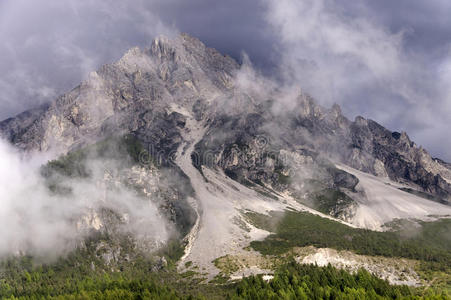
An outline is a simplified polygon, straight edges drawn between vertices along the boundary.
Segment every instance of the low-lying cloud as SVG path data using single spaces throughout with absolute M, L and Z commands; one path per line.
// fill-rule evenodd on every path
M 93 231 L 102 230 L 106 225 L 101 215 L 102 210 L 111 210 L 120 217 L 116 228 L 126 234 L 132 234 L 138 241 L 150 243 L 156 248 L 166 241 L 170 234 L 172 229 L 160 214 L 155 204 L 148 199 L 143 199 L 131 190 L 126 188 L 115 178 L 108 178 L 109 170 L 117 170 L 115 162 L 93 159 L 88 162 L 90 177 L 85 180 L 78 178 L 56 178 L 56 182 L 63 187 L 66 193 L 56 193 L 49 188 L 49 183 L 41 174 L 41 164 L 46 163 L 46 158 L 35 155 L 31 157 L 25 157 L 6 142 L 0 140 L 0 225 L 1 229 L 0 234 L 0 257 L 8 255 L 31 254 L 40 257 L 48 258 L 55 257 L 74 249 L 81 239 Z

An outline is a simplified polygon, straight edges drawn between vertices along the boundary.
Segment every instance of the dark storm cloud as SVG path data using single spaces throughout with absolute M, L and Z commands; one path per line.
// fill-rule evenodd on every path
M 178 0 L 152 1 L 137 0 L 123 1 L 65 0 L 3 0 L 0 4 L 0 101 L 0 119 L 9 116 L 29 107 L 50 99 L 74 86 L 89 72 L 120 57 L 128 47 L 148 45 L 153 37 L 161 33 L 171 34 L 179 30 L 198 37 L 208 45 L 239 59 L 243 51 L 247 53 L 255 66 L 268 75 L 299 85 L 325 105 L 336 102 L 342 105 L 347 116 L 363 115 L 374 119 L 394 130 L 404 130 L 433 153 L 451 160 L 451 141 L 447 141 L 451 110 L 451 17 L 451 3 L 446 0 L 416 1 L 369 0 L 353 1 L 342 0 L 292 1 L 281 0 L 237 1 Z
M 42 0 L 38 1 L 24 0 L 8 0 L 2 2 L 0 13 L 0 54 L 0 118 L 4 118 L 25 109 L 49 100 L 73 87 L 91 71 L 93 71 L 102 64 L 111 62 L 117 59 L 130 47 L 148 45 L 153 37 L 158 34 L 171 34 L 172 28 L 164 25 L 146 6 L 147 1 L 135 0 L 127 2 L 110 0 L 104 1 L 82 0 Z
M 199 38 L 210 46 L 214 47 L 222 52 L 230 55 L 240 61 L 242 54 L 244 50 L 252 59 L 255 64 L 265 71 L 273 68 L 277 61 L 273 47 L 277 41 L 277 37 L 267 30 L 267 23 L 265 19 L 266 11 L 266 6 L 262 1 L 246 0 L 212 1 L 208 0 L 181 1 L 161 1 L 161 3 L 152 7 L 157 11 L 159 16 L 168 24 L 173 24 L 182 31 L 185 31 Z

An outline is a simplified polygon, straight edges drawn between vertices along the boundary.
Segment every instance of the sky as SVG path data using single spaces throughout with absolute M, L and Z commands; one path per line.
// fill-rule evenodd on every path
M 394 131 L 406 131 L 415 142 L 429 150 L 432 155 L 451 161 L 451 83 L 451 2 L 447 0 L 354 0 L 233 0 L 225 1 L 189 0 L 0 0 L 0 120 L 53 99 L 74 87 L 92 71 L 102 65 L 117 60 L 129 48 L 135 46 L 146 47 L 158 34 L 172 35 L 183 31 L 197 37 L 209 46 L 230 55 L 240 61 L 244 53 L 248 55 L 254 66 L 264 74 L 298 86 L 313 96 L 323 105 L 340 104 L 346 116 L 353 119 L 358 115 L 373 119 Z

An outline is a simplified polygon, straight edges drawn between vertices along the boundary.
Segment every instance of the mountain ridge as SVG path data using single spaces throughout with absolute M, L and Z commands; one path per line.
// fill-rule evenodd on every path
M 344 117 L 339 106 L 335 105 L 330 109 L 321 108 L 310 96 L 302 93 L 291 99 L 289 110 L 274 113 L 274 107 L 288 104 L 273 99 L 284 96 L 278 91 L 272 89 L 268 95 L 262 95 L 253 90 L 245 91 L 237 84 L 237 75 L 242 69 L 233 59 L 205 46 L 200 40 L 183 34 L 173 39 L 159 37 L 146 49 L 133 48 L 115 63 L 101 67 L 97 72 L 92 72 L 85 81 L 71 91 L 59 97 L 49 105 L 20 114 L 16 117 L 0 122 L 0 134 L 21 149 L 44 151 L 51 149 L 57 153 L 64 153 L 116 132 L 131 132 L 156 152 L 165 154 L 174 153 L 181 141 L 180 131 L 185 121 L 183 115 L 173 111 L 170 105 L 175 104 L 196 114 L 198 119 L 206 120 L 211 131 L 220 134 L 227 118 L 246 126 L 246 131 L 238 134 L 255 136 L 257 131 L 280 144 L 290 148 L 302 148 L 319 152 L 361 171 L 411 184 L 416 188 L 436 196 L 448 203 L 451 192 L 451 170 L 448 164 L 433 158 L 422 148 L 418 148 L 405 133 L 392 132 L 375 122 L 358 116 L 353 122 Z M 261 126 L 269 127 L 274 124 L 280 132 L 273 134 Z M 264 98 L 272 98 L 269 102 Z

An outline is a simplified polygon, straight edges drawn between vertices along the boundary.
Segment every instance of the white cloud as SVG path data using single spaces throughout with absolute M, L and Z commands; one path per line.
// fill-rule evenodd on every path
M 94 212 L 98 212 L 100 208 L 106 208 L 128 217 L 128 221 L 119 228 L 135 235 L 142 242 L 152 241 L 158 245 L 166 241 L 170 233 L 171 228 L 159 213 L 155 204 L 148 199 L 142 199 L 128 189 L 116 184 L 113 188 L 105 184 L 105 172 L 110 168 L 117 169 L 113 162 L 107 162 L 97 159 L 90 160 L 87 164 L 92 172 L 92 176 L 89 180 L 61 178 L 58 182 L 72 189 L 71 195 L 62 196 L 49 191 L 46 181 L 40 174 L 40 165 L 46 162 L 45 154 L 36 154 L 26 157 L 6 142 L 0 140 L 0 229 L 0 257 L 13 254 L 26 253 L 48 258 L 55 257 L 73 249 L 81 238 L 90 232 L 82 228 L 93 229 L 97 226 L 101 226 L 101 219 L 95 224 L 89 223 L 93 221 Z M 83 224 L 81 228 L 77 228 L 77 224 Z
M 298 85 L 311 94 L 321 103 L 327 105 L 334 103 L 341 104 L 346 114 L 350 117 L 361 115 L 374 119 L 393 130 L 406 130 L 420 144 L 429 145 L 433 152 L 451 160 L 451 154 L 448 150 L 451 146 L 451 141 L 443 143 L 442 138 L 448 134 L 450 118 L 443 118 L 444 113 L 449 114 L 449 97 L 444 92 L 445 82 L 450 82 L 444 65 L 438 70 L 430 62 L 419 59 L 420 55 L 406 48 L 406 34 L 410 34 L 409 27 L 395 32 L 372 17 L 370 8 L 361 3 L 357 12 L 350 13 L 338 0 L 264 0 L 267 7 L 266 18 L 271 30 L 281 40 L 278 46 L 282 59 L 281 71 L 286 81 Z
M 320 94 L 322 101 L 332 102 L 349 87 L 349 81 L 364 81 L 370 79 L 375 79 L 382 82 L 397 76 L 403 67 L 402 54 L 402 33 L 393 34 L 377 26 L 364 18 L 347 17 L 333 1 L 317 0 L 304 0 L 300 1 L 282 0 L 278 1 L 270 0 L 268 4 L 268 21 L 280 35 L 285 59 L 283 67 L 293 69 L 289 76 L 295 75 L 295 80 L 301 80 L 312 87 L 314 93 Z M 320 91 L 326 86 L 336 91 L 334 94 L 321 95 Z M 307 79 L 311 75 L 315 76 L 314 80 Z

